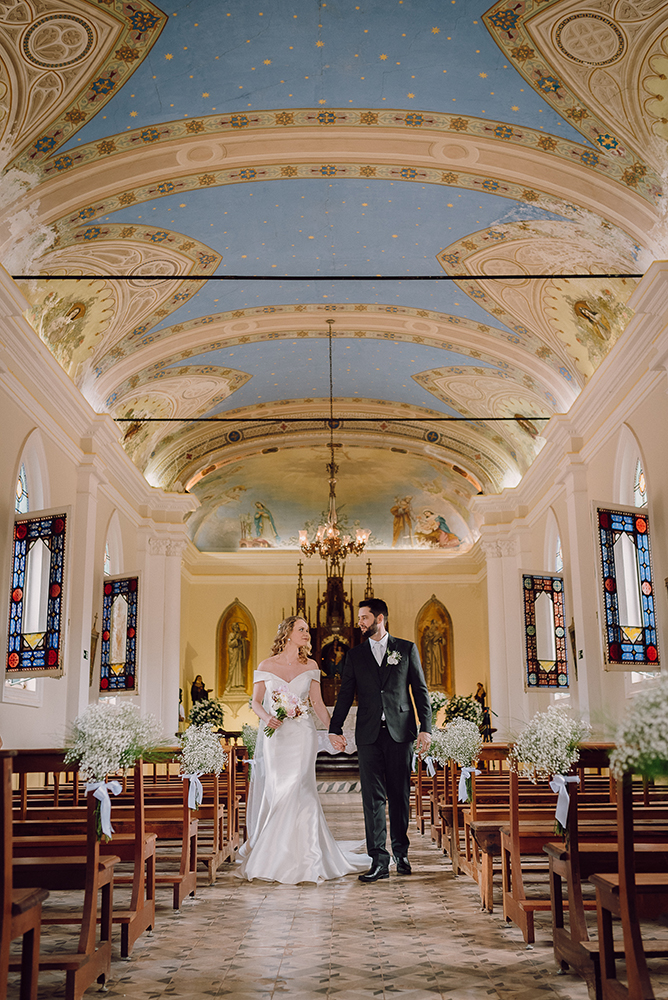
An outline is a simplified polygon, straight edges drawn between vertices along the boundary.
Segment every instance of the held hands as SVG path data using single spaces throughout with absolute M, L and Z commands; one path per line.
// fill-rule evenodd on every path
M 343 735 L 335 734 L 329 734 L 329 738 L 332 745 L 334 749 L 338 752 L 344 752 L 347 745 L 347 741 Z
M 428 751 L 431 741 L 431 734 L 422 731 L 417 735 L 416 748 L 416 752 L 420 755 Z
M 283 720 L 281 720 L 274 716 L 269 716 L 266 722 L 266 727 L 273 729 L 278 729 L 283 724 Z

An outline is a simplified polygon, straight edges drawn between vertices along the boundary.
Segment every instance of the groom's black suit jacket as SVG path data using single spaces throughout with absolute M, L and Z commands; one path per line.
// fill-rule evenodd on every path
M 383 712 L 390 736 L 397 742 L 408 742 L 417 736 L 416 718 L 411 699 L 412 694 L 422 731 L 431 732 L 431 703 L 415 643 L 388 635 L 387 652 L 379 666 L 367 640 L 347 653 L 343 668 L 341 688 L 331 720 L 329 733 L 340 734 L 356 693 L 358 706 L 355 736 L 358 745 L 375 743 L 379 735 Z M 388 659 L 394 651 L 400 656 L 398 663 L 388 663 Z

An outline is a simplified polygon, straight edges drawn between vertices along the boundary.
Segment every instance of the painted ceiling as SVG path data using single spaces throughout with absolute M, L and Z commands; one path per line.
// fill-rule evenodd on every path
M 0 258 L 29 300 L 28 319 L 96 410 L 116 417 L 125 448 L 153 486 L 192 492 L 202 504 L 188 521 L 194 543 L 204 550 L 296 546 L 296 531 L 325 507 L 329 401 L 328 324 L 333 319 L 333 377 L 341 502 L 351 523 L 368 520 L 376 546 L 464 551 L 477 537 L 471 499 L 516 484 L 540 449 L 545 419 L 568 409 L 629 322 L 626 300 L 651 261 L 666 254 L 666 219 L 662 190 L 668 134 L 668 0 L 537 0 L 492 4 L 475 0 L 271 0 L 178 0 L 169 4 L 113 0 L 7 0 L 0 7 Z M 377 512 L 363 482 L 371 469 L 383 484 Z

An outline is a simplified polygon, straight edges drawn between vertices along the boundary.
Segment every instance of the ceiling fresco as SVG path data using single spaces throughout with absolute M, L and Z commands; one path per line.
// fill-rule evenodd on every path
M 202 504 L 188 522 L 196 546 L 216 551 L 294 546 L 303 523 L 316 523 L 326 498 L 324 446 L 329 433 L 328 319 L 333 319 L 333 378 L 341 472 L 337 488 L 347 518 L 373 528 L 372 546 L 439 550 L 455 558 L 477 538 L 469 499 L 516 484 L 540 449 L 546 419 L 568 409 L 625 328 L 631 314 L 625 303 L 650 262 L 668 251 L 662 181 L 667 154 L 668 0 L 533 0 L 513 4 L 478 0 L 275 0 L 265 7 L 245 1 L 6 0 L 0 7 L 0 258 L 30 302 L 27 318 L 95 409 L 115 417 L 126 450 L 153 486 L 192 492 Z M 384 486 L 376 509 L 363 483 L 366 470 L 376 469 Z

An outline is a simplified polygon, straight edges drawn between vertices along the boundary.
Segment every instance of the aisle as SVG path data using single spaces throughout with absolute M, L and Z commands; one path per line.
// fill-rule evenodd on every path
M 455 880 L 441 852 L 411 830 L 413 875 L 365 886 L 354 876 L 319 886 L 293 887 L 239 882 L 226 867 L 214 886 L 200 885 L 197 901 L 184 905 L 181 916 L 170 912 L 168 892 L 159 891 L 159 924 L 154 936 L 139 939 L 130 962 L 113 961 L 108 996 L 138 1000 L 209 997 L 258 1000 L 275 996 L 298 998 L 334 997 L 338 1000 L 382 998 L 473 1000 L 534 1000 L 537 996 L 567 1000 L 587 1000 L 585 984 L 573 976 L 557 977 L 547 933 L 540 932 L 534 950 L 526 951 L 519 931 L 512 925 L 507 928 L 500 914 L 481 914 L 477 887 L 466 876 Z M 339 839 L 359 838 L 363 828 L 358 793 L 321 795 L 330 825 Z M 63 996 L 62 977 L 40 977 L 40 1000 Z M 85 997 L 98 996 L 93 986 Z M 17 989 L 8 995 L 15 1000 Z

